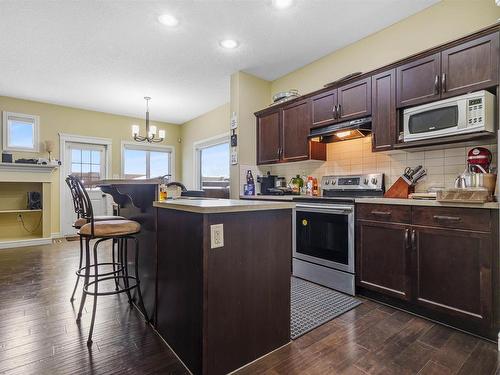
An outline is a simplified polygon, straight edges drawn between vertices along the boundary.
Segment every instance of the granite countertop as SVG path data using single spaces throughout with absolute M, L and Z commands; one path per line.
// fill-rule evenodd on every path
M 355 198 L 355 203 L 389 204 L 404 205 L 438 207 L 450 207 L 473 208 L 496 209 L 500 208 L 500 202 L 476 203 L 465 203 L 459 202 L 455 203 L 443 202 L 439 202 L 435 200 L 409 199 L 388 198 L 378 197 L 369 197 L 365 198 Z M 297 198 L 311 198 L 320 200 L 322 197 L 312 197 L 303 195 L 297 196 L 298 195 L 272 196 L 259 195 L 253 196 L 245 196 L 243 195 L 239 197 L 246 200 L 263 201 L 292 201 Z
M 160 179 L 140 179 L 136 180 L 132 179 L 102 179 L 104 180 L 99 180 L 91 183 L 94 185 L 100 186 L 107 185 L 157 185 L 161 184 L 162 180 Z
M 184 199 L 180 199 L 161 201 L 155 201 L 153 204 L 154 207 L 178 210 L 197 213 L 224 213 L 239 212 L 260 211 L 280 209 L 291 209 L 295 208 L 295 204 L 292 202 L 277 202 L 267 201 L 245 200 L 221 199 Z

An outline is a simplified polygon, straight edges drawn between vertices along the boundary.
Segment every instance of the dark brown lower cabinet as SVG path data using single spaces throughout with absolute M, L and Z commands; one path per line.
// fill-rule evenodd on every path
M 413 263 L 414 299 L 417 304 L 442 313 L 461 318 L 490 322 L 492 313 L 492 240 L 490 234 L 467 231 L 432 228 L 413 228 L 414 245 L 413 250 L 415 259 Z
M 365 221 L 359 220 L 357 227 L 358 252 L 357 257 L 357 284 L 368 289 L 381 292 L 405 300 L 409 300 L 410 296 L 409 291 L 410 287 L 409 282 L 409 233 L 410 229 L 409 225 Z M 388 268 L 392 272 L 385 272 Z
M 411 222 L 398 223 L 384 217 L 368 217 L 365 213 L 380 210 L 380 205 L 368 204 L 357 204 L 356 243 L 356 284 L 358 293 L 365 295 L 430 318 L 491 339 L 495 339 L 500 325 L 499 297 L 498 289 L 499 285 L 498 210 L 432 207 L 411 207 Z M 400 206 L 387 205 L 386 211 L 391 212 L 401 210 Z M 479 215 L 483 226 L 477 225 Z M 429 211 L 429 215 L 422 215 L 423 211 Z

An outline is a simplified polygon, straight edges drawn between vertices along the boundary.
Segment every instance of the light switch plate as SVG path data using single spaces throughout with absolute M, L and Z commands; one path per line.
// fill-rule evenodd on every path
M 220 248 L 224 246 L 224 241 L 223 224 L 215 224 L 210 226 L 211 234 L 211 249 L 218 248 Z

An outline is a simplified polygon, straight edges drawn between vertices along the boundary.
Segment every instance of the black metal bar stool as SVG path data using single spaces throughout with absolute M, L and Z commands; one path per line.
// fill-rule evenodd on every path
M 122 293 L 126 293 L 131 306 L 133 302 L 130 291 L 133 289 L 137 289 L 139 307 L 147 323 L 149 320 L 144 304 L 140 286 L 140 281 L 138 271 L 138 264 L 139 246 L 138 241 L 135 235 L 139 233 L 141 229 L 140 224 L 134 221 L 128 220 L 119 220 L 95 221 L 91 201 L 83 185 L 79 179 L 73 177 L 77 187 L 76 191 L 82 203 L 82 218 L 88 219 L 88 223 L 84 225 L 80 228 L 79 233 L 85 243 L 85 266 L 82 268 L 85 270 L 84 283 L 81 301 L 76 323 L 80 322 L 87 294 L 94 296 L 94 301 L 91 322 L 87 344 L 92 346 L 92 340 L 98 296 L 113 295 Z M 112 271 L 104 273 L 99 273 L 99 266 L 109 265 L 111 263 L 98 263 L 98 245 L 108 240 L 117 241 L 118 245 L 118 254 L 119 262 L 116 264 L 117 268 Z M 132 240 L 135 244 L 135 275 L 131 276 L 128 272 L 128 242 Z M 99 284 L 108 280 L 115 280 L 116 287 L 114 291 L 110 291 L 98 292 Z M 91 264 L 90 257 L 90 241 L 95 239 L 96 241 L 93 246 L 93 254 L 94 264 Z M 90 274 L 91 267 L 95 269 L 93 275 Z M 93 291 L 89 290 L 89 286 L 94 286 Z M 123 281 L 123 287 L 118 281 L 119 280 Z M 89 281 L 92 276 L 94 281 Z
M 88 223 L 88 219 L 82 217 L 83 211 L 83 202 L 78 193 L 78 189 L 76 180 L 76 177 L 70 175 L 66 178 L 66 182 L 69 188 L 72 198 L 74 208 L 77 218 L 72 226 L 78 230 L 84 225 Z M 74 288 L 70 298 L 70 302 L 74 302 L 74 298 L 80 279 L 84 277 L 83 269 L 82 265 L 83 261 L 83 241 L 82 236 L 79 236 L 80 247 L 79 266 L 76 272 L 75 272 L 77 276 Z M 94 221 L 120 220 L 125 220 L 125 218 L 120 216 L 94 216 Z M 118 243 L 113 239 L 112 250 L 113 271 L 116 269 L 115 254 L 115 245 Z M 115 287 L 118 288 L 117 282 Z

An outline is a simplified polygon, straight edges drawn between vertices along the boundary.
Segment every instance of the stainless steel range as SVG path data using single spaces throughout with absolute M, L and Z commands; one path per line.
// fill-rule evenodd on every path
M 334 176 L 324 176 L 321 181 L 322 191 L 322 197 L 300 198 L 293 199 L 297 203 L 294 217 L 293 235 L 295 240 L 293 244 L 293 275 L 353 295 L 355 294 L 354 278 L 355 268 L 354 252 L 355 238 L 355 216 L 354 203 L 356 197 L 368 197 L 383 196 L 384 190 L 384 174 L 366 174 L 364 175 Z

